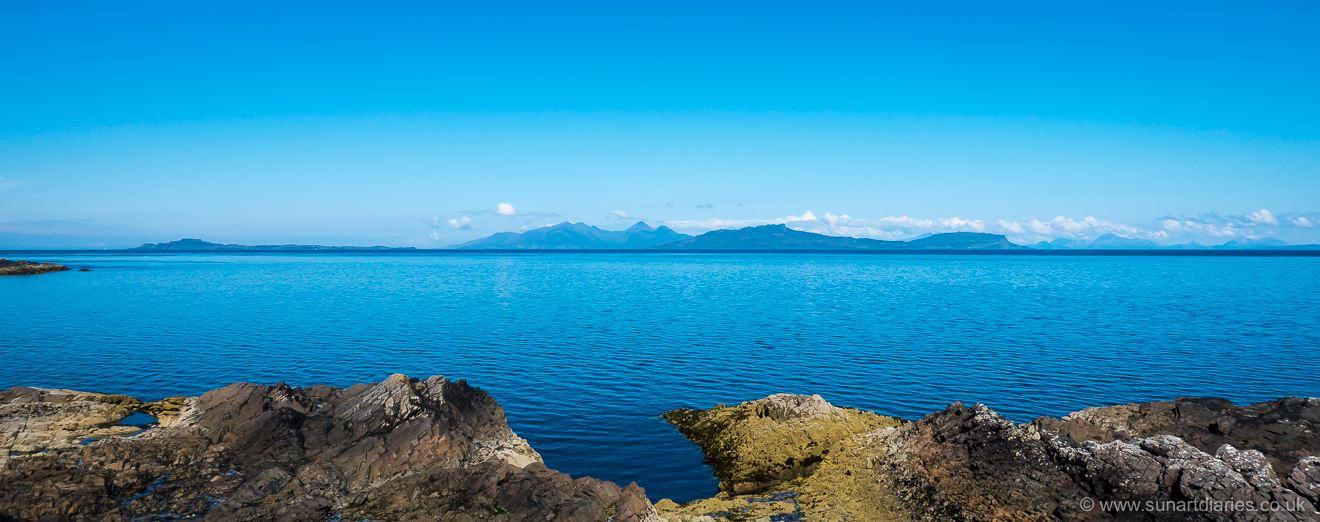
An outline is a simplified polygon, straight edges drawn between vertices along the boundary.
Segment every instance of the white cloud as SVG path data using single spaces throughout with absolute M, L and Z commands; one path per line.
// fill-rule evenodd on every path
M 0 191 L 4 191 L 18 187 L 23 185 L 24 183 L 20 181 L 6 181 L 6 178 L 0 176 Z
M 1242 215 L 1226 215 L 1215 212 L 1204 213 L 1196 216 L 1167 216 L 1158 220 L 1161 229 L 1169 233 L 1187 236 L 1205 236 L 1213 238 L 1259 238 L 1277 236 L 1292 236 L 1294 241 L 1311 242 L 1317 240 L 1306 231 L 1298 229 L 1311 229 L 1320 225 L 1320 213 L 1312 212 L 1303 213 L 1289 212 L 1277 214 L 1266 209 L 1259 210 Z
M 1240 230 L 1234 228 L 1234 223 L 1221 224 L 1211 223 L 1190 219 L 1165 218 L 1158 221 L 1164 231 L 1188 235 L 1202 235 L 1214 237 L 1234 237 L 1240 234 Z
M 784 224 L 796 230 L 839 236 L 862 237 L 887 240 L 896 240 L 914 237 L 927 233 L 952 232 L 961 231 L 984 232 L 989 229 L 982 221 L 957 218 L 919 219 L 906 216 L 893 216 L 877 219 L 856 219 L 846 214 L 838 215 L 826 213 L 819 217 L 809 210 L 798 216 L 791 215 L 775 219 L 747 220 L 706 219 L 690 220 L 673 220 L 665 223 L 671 228 L 693 232 L 701 232 L 719 229 L 734 229 L 771 224 Z
M 624 211 L 620 210 L 612 210 L 607 213 L 611 216 L 622 219 L 627 219 L 631 217 Z
M 704 231 L 723 229 L 734 229 L 771 224 L 781 224 L 817 221 L 817 217 L 809 210 L 798 216 L 790 215 L 782 218 L 763 220 L 736 220 L 712 219 L 686 220 L 676 220 L 665 222 L 670 228 L 687 230 Z
M 697 234 L 719 229 L 734 229 L 772 224 L 783 224 L 793 229 L 829 235 L 892 240 L 906 240 L 930 234 L 954 232 L 976 232 L 1002 234 L 1014 243 L 1028 245 L 1043 241 L 1067 239 L 1085 243 L 1107 234 L 1136 239 L 1147 239 L 1164 245 L 1196 241 L 1203 244 L 1218 244 L 1232 239 L 1277 237 L 1293 244 L 1320 243 L 1320 213 L 1277 213 L 1262 209 L 1243 215 L 1225 215 L 1213 212 L 1195 216 L 1168 216 L 1135 224 L 1104 220 L 1091 215 L 1080 219 L 1061 216 L 1043 220 L 1034 217 L 1018 220 L 997 220 L 993 223 L 957 217 L 925 218 L 894 216 L 871 219 L 855 218 L 847 214 L 836 215 L 828 212 L 818 216 L 812 212 L 772 219 L 695 219 L 666 221 L 666 225 L 677 230 Z
M 1015 243 L 1028 245 L 1060 238 L 1088 242 L 1106 234 L 1129 238 L 1146 239 L 1166 244 L 1198 240 L 1218 244 L 1212 239 L 1257 238 L 1275 236 L 1288 237 L 1287 228 L 1295 230 L 1293 242 L 1315 242 L 1315 238 L 1308 238 L 1302 229 L 1320 229 L 1320 213 L 1291 213 L 1279 215 L 1262 209 L 1245 215 L 1231 216 L 1210 213 L 1195 217 L 1166 217 L 1135 225 L 1088 216 L 1079 219 L 1062 216 L 1042 220 L 1035 217 L 1019 220 L 998 220 L 992 223 L 959 217 L 921 218 L 906 216 L 893 216 L 871 219 L 855 218 L 847 214 L 836 215 L 828 212 L 818 216 L 812 212 L 772 219 L 708 219 L 672 220 L 664 223 L 672 228 L 691 233 L 720 229 L 733 229 L 771 224 L 784 224 L 797 230 L 837 236 L 861 237 L 888 240 L 905 240 L 930 234 L 953 232 L 976 232 L 1002 234 Z
M 1271 212 L 1265 209 L 1262 209 L 1258 211 L 1246 214 L 1245 218 L 1255 223 L 1273 225 L 1277 225 L 1278 221 L 1274 217 Z
M 440 234 L 436 232 L 432 232 L 426 236 L 433 240 L 437 240 L 441 239 L 441 238 Z
M 1126 224 L 1097 219 L 1093 216 L 1088 216 L 1079 220 L 1062 216 L 1058 216 L 1044 221 L 1034 217 L 1019 221 L 998 220 L 995 227 L 987 227 L 985 231 L 1006 235 L 1011 241 L 1021 244 L 1031 244 L 1041 241 L 1048 241 L 1061 238 L 1088 241 L 1105 234 L 1112 234 L 1123 237 L 1134 238 L 1155 239 L 1168 236 L 1166 232 L 1158 230 L 1145 230 Z
M 501 215 L 508 216 L 516 215 L 517 212 L 512 204 L 506 203 L 499 203 L 497 206 L 496 213 Z
M 461 217 L 456 219 L 450 219 L 446 222 L 455 230 L 462 229 L 470 229 L 472 221 L 470 217 L 466 216 Z
M 824 223 L 811 225 L 801 224 L 793 228 L 817 233 L 888 240 L 898 240 L 910 238 L 929 233 L 956 232 L 960 231 L 973 232 L 985 232 L 988 228 L 982 221 L 965 219 L 956 217 L 929 219 L 914 218 L 907 216 L 890 216 L 877 219 L 864 219 L 854 218 L 846 214 L 836 215 L 824 213 Z

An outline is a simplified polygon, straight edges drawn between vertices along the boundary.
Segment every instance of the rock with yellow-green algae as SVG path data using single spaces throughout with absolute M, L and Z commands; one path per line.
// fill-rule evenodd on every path
M 188 406 L 189 398 L 184 396 L 173 396 L 157 401 L 150 402 L 143 404 L 140 410 L 156 418 L 160 427 L 171 427 L 177 420 L 181 412 Z
M 883 457 L 880 446 L 866 444 L 860 438 L 880 430 L 899 426 L 907 421 L 866 411 L 833 406 L 818 395 L 808 396 L 780 394 L 730 407 L 722 404 L 708 410 L 675 410 L 664 415 L 683 434 L 701 446 L 721 483 L 719 496 L 680 505 L 663 500 L 655 505 L 660 516 L 672 522 L 708 522 L 702 517 L 722 517 L 734 522 L 765 520 L 828 520 L 901 521 L 907 518 L 874 472 L 875 464 Z

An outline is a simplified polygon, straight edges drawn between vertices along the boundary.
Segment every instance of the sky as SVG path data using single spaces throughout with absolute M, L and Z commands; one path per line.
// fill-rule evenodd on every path
M 1025 244 L 1060 238 L 1088 240 L 1107 233 L 1165 244 L 1273 237 L 1295 244 L 1320 242 L 1320 30 L 1320 4 L 1313 2 L 1227 3 L 943 3 L 932 5 L 833 2 L 287 3 L 228 2 L 211 6 L 170 3 L 12 2 L 0 4 L 0 248 L 121 248 L 188 237 L 227 243 L 442 247 L 493 234 L 573 220 L 617 231 L 639 220 L 689 233 L 771 223 L 835 235 L 897 239 L 950 231 L 992 232 Z

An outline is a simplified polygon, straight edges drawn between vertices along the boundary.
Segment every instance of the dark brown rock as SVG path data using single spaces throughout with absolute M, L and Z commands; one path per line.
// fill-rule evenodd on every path
M 655 521 L 655 512 L 642 490 L 587 478 L 575 480 L 545 467 L 538 454 L 508 428 L 502 408 L 484 391 L 439 377 L 421 380 L 395 375 L 381 383 L 348 388 L 269 386 L 240 383 L 184 400 L 172 399 L 153 404 L 156 412 L 177 409 L 177 416 L 163 416 L 161 426 L 132 438 L 110 438 L 84 447 L 68 448 L 11 460 L 0 473 L 0 520 L 135 520 L 144 517 L 220 520 L 477 520 Z
M 0 258 L 0 276 L 9 275 L 32 275 L 53 272 L 66 271 L 70 269 L 62 265 L 51 263 L 37 263 L 23 260 L 15 261 L 10 261 L 6 259 Z
M 969 408 L 959 403 L 909 425 L 871 434 L 887 455 L 877 473 L 881 482 L 895 491 L 919 520 L 1097 520 L 1115 518 L 1121 520 L 1240 520 L 1301 521 L 1317 520 L 1315 506 L 1290 484 L 1282 482 L 1263 453 L 1224 445 L 1213 456 L 1172 435 L 1164 435 L 1103 443 L 1092 440 L 1080 442 L 1037 424 L 1018 426 L 979 404 Z M 1227 502 L 1249 503 L 1254 511 L 1225 508 Z M 1107 507 L 1101 502 L 1137 502 L 1128 508 Z M 1276 503 L 1285 509 L 1267 512 L 1257 510 L 1263 504 Z M 1210 507 L 1200 510 L 1177 503 L 1201 502 Z

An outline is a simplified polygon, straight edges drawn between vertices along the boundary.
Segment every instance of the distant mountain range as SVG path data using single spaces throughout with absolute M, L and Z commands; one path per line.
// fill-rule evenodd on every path
M 1195 242 L 1163 246 L 1146 239 L 1125 238 L 1111 234 L 1105 234 L 1090 242 L 1060 238 L 1050 242 L 1040 242 L 1030 246 L 1035 249 L 1080 249 L 1103 250 L 1107 249 L 1182 250 L 1320 250 L 1320 245 L 1292 245 L 1273 237 L 1254 240 L 1248 239 L 1233 240 L 1223 244 L 1214 246 L 1202 245 Z
M 213 243 L 197 239 L 184 239 L 165 243 L 148 243 L 127 250 L 173 250 L 194 251 L 217 250 L 415 250 L 415 247 L 391 247 L 377 246 L 367 247 L 345 246 L 298 245 L 294 244 L 278 245 L 258 245 L 252 246 L 246 245 Z
M 665 226 L 654 228 L 640 221 L 625 231 L 609 231 L 581 223 L 566 222 L 521 233 L 503 232 L 462 244 L 450 245 L 451 249 L 490 249 L 667 250 L 1024 250 L 1036 249 L 1133 250 L 1320 250 L 1320 245 L 1290 245 L 1275 238 L 1253 240 L 1239 239 L 1215 247 L 1195 243 L 1161 246 L 1148 240 L 1128 238 L 1106 234 L 1090 242 L 1066 239 L 1037 243 L 1030 247 L 1013 244 L 1004 235 L 964 232 L 936 234 L 905 241 L 891 241 L 826 235 L 792 229 L 782 224 L 757 226 L 733 230 L 717 230 L 694 236 L 677 232 Z M 197 239 L 184 239 L 165 243 L 148 243 L 128 250 L 219 251 L 325 251 L 388 250 L 415 250 L 415 247 L 287 245 L 249 245 L 213 243 Z
M 455 249 L 641 249 L 664 243 L 687 239 L 693 236 L 676 232 L 665 226 L 654 228 L 640 221 L 624 231 L 608 231 L 581 223 L 566 222 L 521 233 L 504 232 L 470 242 L 449 246 Z
M 717 230 L 694 237 L 673 242 L 656 245 L 649 248 L 658 249 L 756 250 L 898 250 L 921 249 L 1017 249 L 1026 248 L 1011 243 L 1002 235 L 963 232 L 934 235 L 910 241 L 887 241 L 871 239 L 833 236 L 795 230 L 781 224 L 776 224 L 732 230 Z
M 641 221 L 623 232 L 612 232 L 583 224 L 567 222 L 522 233 L 500 233 L 471 242 L 450 246 L 457 249 L 653 249 L 676 250 L 900 250 L 923 249 L 1019 249 L 1027 248 L 1011 243 L 1002 235 L 963 232 L 934 235 L 910 241 L 891 241 L 823 235 L 791 229 L 782 224 L 751 227 L 735 230 L 718 230 L 695 236 L 678 233 L 666 227 L 652 228 Z

